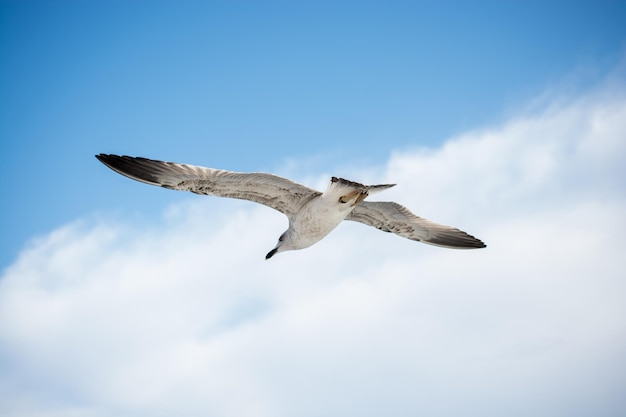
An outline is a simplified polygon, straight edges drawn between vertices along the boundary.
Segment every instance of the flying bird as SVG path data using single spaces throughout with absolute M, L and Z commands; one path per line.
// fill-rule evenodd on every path
M 289 227 L 278 239 L 277 245 L 266 255 L 266 260 L 283 251 L 305 249 L 321 240 L 344 220 L 356 221 L 409 239 L 443 247 L 463 249 L 482 248 L 486 246 L 482 241 L 458 229 L 433 222 L 417 216 L 396 202 L 363 201 L 370 195 L 395 186 L 395 184 L 366 185 L 333 176 L 327 188 L 323 193 L 292 181 L 269 173 L 243 173 L 170 162 L 166 162 L 139 157 L 121 156 L 109 154 L 100 154 L 95 157 L 111 169 L 134 180 L 175 190 L 188 191 L 198 194 L 243 199 L 266 205 L 286 215 L 289 221 Z

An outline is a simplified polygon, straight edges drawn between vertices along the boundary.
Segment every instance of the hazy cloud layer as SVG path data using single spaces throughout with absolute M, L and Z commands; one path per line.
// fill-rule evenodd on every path
M 8 416 L 174 416 L 491 416 L 617 416 L 626 413 L 623 389 L 626 384 L 626 284 L 623 269 L 626 199 L 623 182 L 626 177 L 626 94 L 613 85 L 569 100 L 553 101 L 549 106 L 494 127 L 450 138 L 441 148 L 398 151 L 386 163 L 366 171 L 354 166 L 360 181 L 396 182 L 400 185 L 375 199 L 397 199 L 422 216 L 462 228 L 486 241 L 487 250 L 455 251 L 421 245 L 359 225 L 346 223 L 319 244 L 304 251 L 283 253 L 267 262 L 262 259 L 286 226 L 286 219 L 267 208 L 241 202 L 207 198 L 185 199 L 165 213 L 161 224 L 139 225 L 105 215 L 67 225 L 31 243 L 0 279 L 0 414 Z M 314 186 L 328 181 L 320 174 Z

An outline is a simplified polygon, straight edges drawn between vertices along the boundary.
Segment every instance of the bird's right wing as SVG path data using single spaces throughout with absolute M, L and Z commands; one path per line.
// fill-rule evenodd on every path
M 265 173 L 241 173 L 176 163 L 159 161 L 138 157 L 121 156 L 106 154 L 100 154 L 95 157 L 113 170 L 132 179 L 149 184 L 182 191 L 189 191 L 197 194 L 212 195 L 247 200 L 262 204 L 277 210 L 285 214 L 289 217 L 294 216 L 305 203 L 321 193 L 285 178 Z
M 394 202 L 374 202 L 364 201 L 358 204 L 346 219 L 359 222 L 377 228 L 386 232 L 391 232 L 406 238 L 434 245 L 452 248 L 482 248 L 486 246 L 482 241 L 458 229 L 440 224 L 418 217 L 403 206 Z

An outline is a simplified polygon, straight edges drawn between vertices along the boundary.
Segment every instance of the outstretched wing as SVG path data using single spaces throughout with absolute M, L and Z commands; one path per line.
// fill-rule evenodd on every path
M 373 202 L 365 201 L 357 205 L 346 219 L 363 223 L 377 228 L 386 232 L 391 232 L 406 238 L 434 245 L 452 248 L 482 248 L 486 246 L 482 241 L 456 228 L 438 224 L 415 215 L 403 206 L 394 202 Z
M 265 173 L 241 173 L 176 163 L 159 161 L 138 157 L 121 156 L 106 154 L 100 154 L 95 157 L 113 170 L 134 180 L 175 190 L 188 191 L 198 194 L 210 195 L 248 200 L 268 206 L 285 214 L 289 217 L 293 217 L 308 200 L 322 193 L 282 177 Z

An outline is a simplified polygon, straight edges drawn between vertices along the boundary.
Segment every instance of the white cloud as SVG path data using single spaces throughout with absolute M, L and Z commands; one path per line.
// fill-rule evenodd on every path
M 379 197 L 402 201 L 419 215 L 463 228 L 485 240 L 490 247 L 477 251 L 455 251 L 421 245 L 348 222 L 319 244 L 303 251 L 283 253 L 267 263 L 263 257 L 286 226 L 286 219 L 269 209 L 240 202 L 207 198 L 184 202 L 169 209 L 160 225 L 137 226 L 110 218 L 96 218 L 67 225 L 32 243 L 0 279 L 0 415 L 155 416 L 289 416 L 354 415 L 493 416 L 618 415 L 626 412 L 622 390 L 626 382 L 626 285 L 622 274 L 625 230 L 626 95 L 613 87 L 612 94 L 592 93 L 487 130 L 471 132 L 449 140 L 440 148 L 396 152 L 384 166 L 373 167 L 379 181 L 400 184 Z

